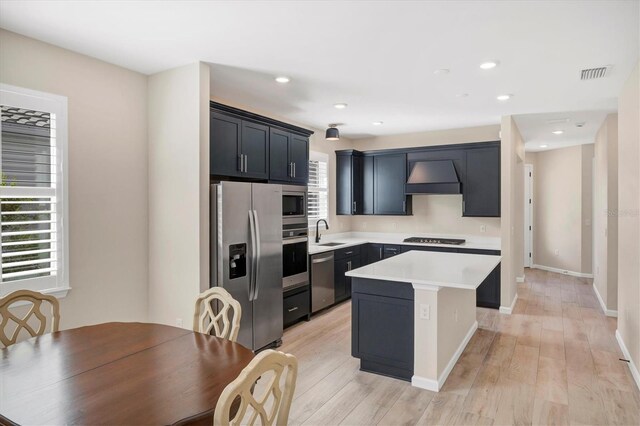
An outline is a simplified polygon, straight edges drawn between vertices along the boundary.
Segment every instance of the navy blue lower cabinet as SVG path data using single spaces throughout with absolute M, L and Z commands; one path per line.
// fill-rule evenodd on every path
M 352 356 L 360 359 L 360 370 L 410 381 L 413 375 L 414 361 L 414 291 L 411 283 L 401 283 L 388 281 L 353 278 L 352 283 Z
M 480 285 L 476 291 L 476 306 L 497 309 L 500 307 L 501 290 L 501 264 L 498 264 L 494 269 Z M 502 253 L 498 250 L 466 249 L 460 249 L 460 253 L 487 255 L 499 255 Z

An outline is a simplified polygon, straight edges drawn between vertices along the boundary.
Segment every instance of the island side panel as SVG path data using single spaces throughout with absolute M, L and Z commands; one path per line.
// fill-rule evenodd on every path
M 352 356 L 361 359 L 361 370 L 407 380 L 412 379 L 414 364 L 414 291 L 412 285 L 407 283 L 357 278 L 352 279 Z
M 415 289 L 415 341 L 414 352 L 415 356 L 414 371 L 412 382 L 414 386 L 437 392 L 441 389 L 449 374 L 475 331 L 477 327 L 475 303 L 475 290 L 462 289 L 443 287 L 431 287 L 418 285 Z
M 453 288 L 442 288 L 438 293 L 438 357 L 437 368 L 439 381 L 444 381 L 450 372 L 471 337 L 477 328 L 476 299 L 476 291 Z

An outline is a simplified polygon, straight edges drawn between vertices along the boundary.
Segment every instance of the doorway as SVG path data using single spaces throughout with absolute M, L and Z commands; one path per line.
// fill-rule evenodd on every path
M 532 255 L 533 249 L 533 174 L 533 165 L 529 164 L 525 164 L 524 169 L 524 204 L 525 202 L 524 211 L 524 267 L 529 267 L 530 269 L 533 265 L 533 259 Z

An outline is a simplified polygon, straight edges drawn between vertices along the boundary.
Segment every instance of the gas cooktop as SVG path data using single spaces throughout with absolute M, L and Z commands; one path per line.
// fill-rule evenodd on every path
M 446 238 L 424 237 L 412 237 L 404 239 L 404 242 L 410 243 L 431 244 L 441 244 L 456 245 L 460 245 L 465 243 L 465 239 L 450 239 Z

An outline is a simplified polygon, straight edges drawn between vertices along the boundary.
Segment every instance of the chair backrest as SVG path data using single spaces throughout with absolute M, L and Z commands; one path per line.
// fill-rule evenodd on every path
M 254 425 L 258 419 L 260 424 L 266 426 L 287 424 L 296 383 L 298 364 L 296 358 L 292 355 L 273 350 L 265 350 L 257 355 L 243 370 L 237 378 L 224 389 L 216 405 L 214 416 L 214 425 L 234 425 L 243 424 Z M 237 411 L 231 412 L 237 405 Z
M 44 294 L 28 290 L 17 290 L 0 299 L 0 342 L 6 347 L 16 343 L 20 333 L 24 330 L 32 337 L 42 335 L 46 333 L 47 323 L 47 317 L 41 310 L 43 302 L 50 304 L 51 310 L 51 332 L 58 332 L 60 319 L 59 308 L 59 301 L 53 296 Z M 27 302 L 33 304 L 23 316 L 10 311 L 11 306 L 19 302 Z M 35 318 L 36 326 L 28 324 L 32 317 Z M 15 328 L 11 331 L 8 326 L 14 322 Z
M 240 303 L 236 300 L 222 287 L 213 287 L 200 294 L 196 302 L 193 323 L 193 330 L 197 332 L 208 334 L 213 330 L 215 336 L 227 339 L 232 341 L 236 341 L 240 326 L 241 315 L 242 315 Z M 217 315 L 214 310 L 216 302 L 218 305 L 218 310 Z

